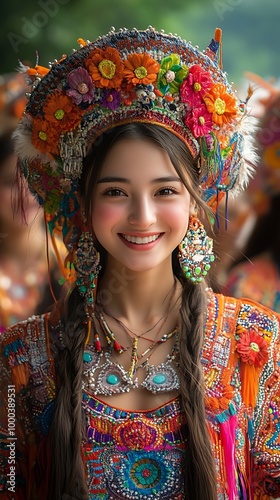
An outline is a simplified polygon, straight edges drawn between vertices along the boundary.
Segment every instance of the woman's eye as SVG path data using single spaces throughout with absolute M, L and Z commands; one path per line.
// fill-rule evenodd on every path
M 106 196 L 116 197 L 125 196 L 125 193 L 119 189 L 117 188 L 109 188 L 102 194 Z
M 175 194 L 177 194 L 177 191 L 173 188 L 165 187 L 167 188 L 163 188 L 158 191 L 157 191 L 156 195 L 159 196 L 169 196 Z

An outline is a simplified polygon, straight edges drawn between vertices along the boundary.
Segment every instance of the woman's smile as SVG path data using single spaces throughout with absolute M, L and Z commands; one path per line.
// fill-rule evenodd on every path
M 142 236 L 127 234 L 119 234 L 120 237 L 123 242 L 127 247 L 132 249 L 135 250 L 148 250 L 154 247 L 159 240 L 163 235 L 165 233 L 157 233 L 155 234 Z

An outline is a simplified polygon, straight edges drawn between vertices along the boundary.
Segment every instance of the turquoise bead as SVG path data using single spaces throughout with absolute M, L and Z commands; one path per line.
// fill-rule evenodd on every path
M 152 380 L 155 384 L 160 385 L 166 382 L 166 375 L 164 374 L 157 374 L 159 375 L 155 375 Z
M 83 357 L 84 362 L 89 363 L 92 359 L 92 357 L 91 353 L 87 352 L 84 352 Z
M 120 379 L 118 375 L 114 374 L 109 374 L 108 376 L 107 374 L 106 380 L 108 384 L 113 385 L 117 385 L 120 381 Z

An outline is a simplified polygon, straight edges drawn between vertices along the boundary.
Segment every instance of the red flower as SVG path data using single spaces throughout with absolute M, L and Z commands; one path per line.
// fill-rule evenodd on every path
M 264 366 L 268 359 L 268 345 L 267 341 L 253 330 L 245 330 L 240 336 L 236 349 L 240 357 L 243 362 L 260 368 Z

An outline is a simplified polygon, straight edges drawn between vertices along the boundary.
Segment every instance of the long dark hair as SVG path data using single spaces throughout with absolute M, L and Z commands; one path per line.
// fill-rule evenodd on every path
M 184 472 L 186 495 L 193 500 L 216 500 L 216 475 L 210 439 L 207 428 L 204 401 L 204 384 L 203 373 L 200 361 L 200 354 L 203 341 L 203 326 L 206 307 L 205 285 L 193 285 L 183 276 L 178 262 L 177 249 L 172 254 L 173 271 L 182 284 L 182 294 L 180 340 L 180 367 L 181 399 L 187 422 L 187 450 L 185 455 Z M 55 411 L 50 433 L 51 453 L 51 471 L 49 499 L 59 500 L 65 493 L 79 499 L 88 498 L 83 462 L 81 441 L 84 431 L 84 423 L 82 409 L 82 387 L 83 353 L 86 335 L 85 314 L 82 302 L 75 289 L 70 296 L 63 319 L 64 327 L 63 335 L 65 347 L 61 355 L 59 378 L 60 389 L 56 401 Z M 175 169 L 193 198 L 199 206 L 204 207 L 197 193 L 199 183 L 197 167 L 184 143 L 172 133 L 159 126 L 144 124 L 130 124 L 117 127 L 106 133 L 95 142 L 85 161 L 81 184 L 81 195 L 84 201 L 86 215 L 90 221 L 90 206 L 93 189 L 106 156 L 116 142 L 126 139 L 139 139 L 149 141 L 166 151 Z M 106 261 L 106 252 L 100 247 L 101 263 Z

